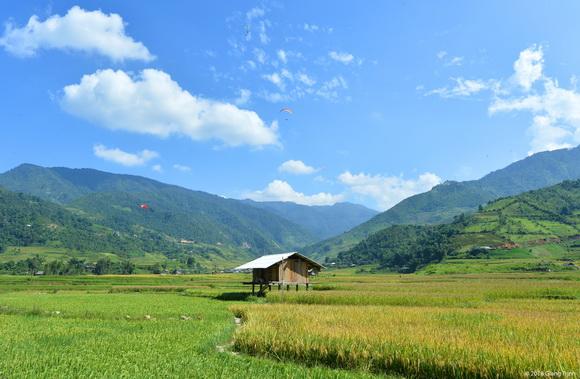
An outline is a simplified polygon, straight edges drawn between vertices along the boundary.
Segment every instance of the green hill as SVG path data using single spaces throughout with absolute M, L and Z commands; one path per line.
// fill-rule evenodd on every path
M 368 221 L 338 236 L 316 243 L 305 248 L 304 252 L 315 257 L 336 256 L 339 252 L 348 250 L 373 233 L 391 225 L 404 224 L 437 224 L 452 221 L 454 216 L 475 211 L 479 205 L 504 196 L 509 196 L 555 184 L 565 180 L 572 180 L 580 178 L 580 146 L 572 149 L 565 149 L 539 153 L 512 164 L 503 169 L 491 173 L 478 180 L 461 182 L 446 182 L 435 187 L 430 191 L 407 198 L 388 210 L 379 214 Z
M 130 233 L 147 230 L 166 235 L 175 239 L 227 247 L 257 253 L 292 250 L 314 241 L 313 237 L 303 228 L 271 212 L 248 205 L 238 200 L 227 199 L 199 191 L 194 191 L 137 176 L 113 174 L 90 169 L 47 168 L 26 164 L 0 175 L 0 185 L 10 190 L 28 193 L 63 205 L 86 218 L 115 230 Z M 147 204 L 148 209 L 140 209 L 140 204 Z
M 397 225 L 386 228 L 368 237 L 349 250 L 338 254 L 337 261 L 339 265 L 357 265 L 378 263 L 380 267 L 402 271 L 412 271 L 431 262 L 436 262 L 446 257 L 450 259 L 495 258 L 546 259 L 580 259 L 580 179 L 510 197 L 501 198 L 491 202 L 470 216 L 458 216 L 451 224 L 431 225 Z
M 370 209 L 361 205 L 349 203 L 339 203 L 329 206 L 309 206 L 297 204 L 290 202 L 257 202 L 250 200 L 246 200 L 247 203 L 256 207 L 268 210 L 296 224 L 301 226 L 307 230 L 318 239 L 323 239 L 338 235 L 368 220 L 379 212 Z
M 175 240 L 166 236 L 149 230 L 131 231 L 122 231 L 104 226 L 59 205 L 22 193 L 16 193 L 0 188 L 0 250 L 5 251 L 8 246 L 24 247 L 39 246 L 55 250 L 64 249 L 71 252 L 93 252 L 110 253 L 126 258 L 150 253 L 163 251 L 169 254 L 175 252 L 179 247 Z
M 52 267 L 52 273 L 62 273 L 65 268 L 73 270 L 67 273 L 90 272 L 101 261 L 105 262 L 113 272 L 127 272 L 119 271 L 123 262 L 130 262 L 137 270 L 154 272 L 167 268 L 181 268 L 188 271 L 204 271 L 218 268 L 228 268 L 233 264 L 249 259 L 254 255 L 248 249 L 234 249 L 228 246 L 199 243 L 191 244 L 184 244 L 174 237 L 155 230 L 142 227 L 110 227 L 85 216 L 75 208 L 68 209 L 63 206 L 27 194 L 13 192 L 0 188 L 0 273 L 31 273 L 29 264 L 37 268 Z M 74 267 L 67 266 L 70 262 Z

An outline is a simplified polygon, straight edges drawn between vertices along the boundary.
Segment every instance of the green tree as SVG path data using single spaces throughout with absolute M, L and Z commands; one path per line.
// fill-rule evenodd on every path
M 135 271 L 135 264 L 128 260 L 123 260 L 125 261 L 121 262 L 120 269 L 121 274 L 133 274 Z
M 98 275 L 102 275 L 111 273 L 112 264 L 111 260 L 107 257 L 105 258 L 100 258 L 96 263 L 94 270 L 94 274 Z

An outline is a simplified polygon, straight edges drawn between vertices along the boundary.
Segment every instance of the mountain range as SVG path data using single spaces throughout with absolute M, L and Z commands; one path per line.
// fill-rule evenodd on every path
M 207 266 L 218 261 L 225 268 L 235 262 L 262 254 L 293 250 L 300 250 L 316 258 L 333 257 L 350 250 L 366 238 L 393 225 L 401 225 L 399 235 L 409 234 L 429 242 L 434 228 L 422 228 L 421 225 L 440 225 L 451 222 L 459 216 L 476 212 L 479 208 L 496 199 L 580 178 L 580 147 L 535 154 L 476 180 L 461 182 L 446 182 L 427 192 L 410 197 L 381 214 L 357 204 L 341 203 L 330 206 L 307 206 L 284 202 L 260 202 L 230 199 L 137 176 L 116 174 L 90 169 L 52 168 L 23 164 L 0 175 L 0 238 L 0 246 L 44 246 L 82 252 L 91 251 L 118 254 L 123 257 L 144 256 L 149 253 L 172 259 L 191 257 L 203 258 Z
M 327 206 L 310 206 L 302 205 L 290 202 L 280 202 L 274 201 L 258 202 L 250 200 L 245 201 L 252 206 L 270 211 L 305 228 L 317 238 L 322 239 L 331 237 L 342 233 L 370 219 L 379 213 L 361 205 L 345 202 Z
M 481 205 L 503 196 L 509 196 L 559 183 L 565 180 L 572 180 L 580 178 L 580 146 L 576 148 L 537 153 L 476 180 L 460 182 L 448 181 L 426 192 L 407 198 L 388 210 L 377 215 L 371 219 L 342 234 L 311 245 L 302 250 L 306 253 L 317 258 L 336 256 L 340 252 L 350 249 L 363 239 L 380 230 L 392 225 L 413 224 L 417 225 L 436 224 L 448 222 L 458 215 L 473 212 Z
M 76 246 L 80 249 L 115 251 L 114 247 L 100 239 L 104 235 L 92 235 L 86 230 L 106 232 L 108 238 L 113 235 L 129 239 L 125 242 L 136 252 L 193 251 L 195 246 L 207 245 L 220 252 L 227 251 L 232 260 L 259 254 L 295 250 L 307 244 L 346 230 L 373 216 L 376 212 L 355 204 L 336 204 L 332 206 L 310 207 L 289 203 L 261 203 L 229 199 L 199 191 L 195 191 L 138 176 L 114 174 L 91 169 L 49 168 L 28 164 L 24 164 L 0 175 L 0 185 L 6 189 L 0 194 L 6 203 L 14 203 L 12 208 L 4 207 L 4 218 L 27 219 L 27 223 L 43 230 L 39 235 L 49 236 L 47 225 L 59 225 L 59 232 L 42 241 L 67 248 Z M 4 240 L 26 245 L 26 240 L 15 240 L 15 235 L 8 237 L 6 231 Z M 73 225 L 84 224 L 89 229 L 76 233 Z M 40 210 L 53 212 L 39 217 L 25 217 L 36 213 Z M 16 193 L 27 193 L 28 197 L 18 197 Z M 55 212 L 66 217 L 52 217 Z M 36 204 L 32 209 L 26 209 L 29 204 Z M 39 239 L 30 242 L 40 244 Z
M 562 182 L 553 186 L 523 193 L 518 195 L 496 199 L 469 216 L 459 215 L 452 223 L 435 225 L 395 225 L 384 229 L 371 235 L 348 250 L 340 253 L 336 258 L 339 264 L 344 265 L 378 264 L 382 268 L 406 272 L 413 271 L 426 264 L 439 261 L 446 257 L 471 259 L 497 257 L 537 258 L 542 259 L 555 258 L 559 261 L 569 262 L 580 259 L 580 180 Z M 538 255 L 533 255 L 537 247 L 543 247 Z M 573 268 L 573 264 L 565 263 Z

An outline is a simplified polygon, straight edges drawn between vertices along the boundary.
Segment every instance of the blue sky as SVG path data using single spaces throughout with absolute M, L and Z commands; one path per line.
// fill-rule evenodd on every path
M 217 1 L 211 2 L 19 1 L 0 7 L 0 19 L 5 24 L 0 40 L 0 171 L 5 171 L 25 161 L 47 166 L 88 167 L 115 172 L 136 174 L 229 197 L 293 201 L 305 204 L 329 204 L 339 201 L 357 202 L 382 211 L 413 194 L 427 190 L 441 181 L 474 179 L 535 152 L 574 146 L 580 144 L 580 94 L 576 88 L 580 67 L 578 2 L 561 2 L 556 9 L 547 2 L 531 1 L 493 2 L 355 2 L 339 1 L 245 2 Z M 293 113 L 279 111 L 287 106 Z

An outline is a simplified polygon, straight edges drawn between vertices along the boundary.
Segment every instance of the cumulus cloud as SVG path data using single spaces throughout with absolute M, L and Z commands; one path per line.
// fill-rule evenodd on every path
M 190 172 L 191 170 L 192 169 L 188 166 L 179 164 L 174 164 L 173 167 L 175 169 L 182 172 Z
M 278 167 L 278 171 L 283 172 L 299 175 L 306 175 L 311 174 L 317 171 L 317 169 L 311 166 L 306 165 L 303 161 L 299 160 L 288 160 L 283 163 Z
M 531 147 L 529 154 L 544 151 L 570 147 L 580 142 L 580 93 L 573 89 L 566 89 L 559 86 L 558 82 L 550 78 L 544 78 L 543 89 L 539 93 L 531 94 L 520 97 L 497 98 L 489 105 L 489 112 L 493 115 L 501 112 L 526 111 L 532 113 L 532 123 L 528 131 L 532 138 L 530 143 Z
M 143 150 L 137 153 L 129 153 L 117 148 L 108 148 L 102 144 L 98 144 L 93 147 L 93 151 L 96 156 L 105 160 L 120 164 L 126 166 L 138 166 L 143 165 L 149 161 L 160 156 L 157 152 L 149 150 Z
M 460 97 L 467 97 L 487 90 L 491 95 L 488 110 L 490 115 L 512 112 L 528 112 L 531 116 L 531 124 L 527 132 L 531 136 L 529 154 L 544 151 L 571 147 L 580 143 L 580 94 L 577 90 L 575 76 L 571 80 L 571 89 L 563 88 L 556 79 L 544 75 L 544 52 L 541 45 L 533 45 L 521 51 L 513 64 L 513 74 L 505 79 L 479 79 L 471 80 L 460 78 L 453 79 L 455 85 L 435 89 L 425 93 L 425 95 L 438 95 L 445 98 Z M 444 59 L 448 54 L 443 51 L 438 53 L 438 59 Z
M 156 172 L 161 173 L 163 172 L 163 168 L 160 164 L 156 164 L 152 166 L 151 169 Z
M 338 178 L 340 182 L 348 186 L 352 192 L 373 199 L 381 210 L 387 210 L 401 201 L 406 198 L 416 194 L 428 191 L 436 185 L 441 183 L 441 178 L 434 174 L 429 172 L 422 174 L 416 179 L 405 179 L 401 177 L 393 176 L 372 175 L 364 173 L 353 174 L 348 171 L 340 174 Z
M 135 60 L 150 61 L 155 58 L 141 42 L 134 41 L 125 31 L 125 23 L 120 15 L 112 13 L 108 15 L 100 11 L 87 11 L 75 5 L 64 16 L 54 15 L 44 21 L 40 21 L 39 17 L 35 15 L 31 17 L 26 25 L 20 28 L 11 23 L 7 23 L 4 34 L 0 40 L 0 44 L 9 52 L 17 56 L 24 57 L 34 56 L 40 49 L 55 49 L 96 53 L 106 56 L 114 61 Z
M 232 104 L 207 99 L 195 96 L 183 89 L 165 72 L 153 69 L 146 69 L 134 77 L 121 70 L 116 71 L 108 69 L 98 71 L 93 74 L 83 76 L 80 83 L 66 86 L 61 101 L 62 108 L 71 114 L 112 130 L 121 130 L 135 133 L 148 134 L 164 138 L 174 135 L 186 136 L 195 141 L 212 140 L 220 140 L 227 146 L 251 145 L 258 146 L 279 144 L 275 122 L 269 128 L 255 112 L 241 109 Z
M 305 205 L 332 205 L 343 200 L 344 199 L 343 195 L 339 194 L 336 195 L 322 192 L 311 195 L 306 195 L 303 193 L 295 191 L 289 183 L 279 180 L 274 180 L 263 190 L 251 192 L 246 194 L 245 197 L 257 201 L 285 201 Z
M 354 61 L 354 56 L 351 54 L 344 52 L 330 51 L 328 55 L 332 59 L 336 61 L 340 62 L 344 64 L 349 64 Z
M 544 64 L 542 47 L 534 45 L 520 52 L 519 57 L 513 64 L 514 72 L 513 80 L 521 86 L 525 91 L 529 91 L 533 84 L 542 77 L 543 65 Z

